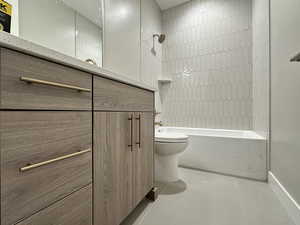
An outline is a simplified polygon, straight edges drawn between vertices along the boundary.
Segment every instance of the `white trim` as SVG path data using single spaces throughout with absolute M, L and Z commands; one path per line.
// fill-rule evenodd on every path
M 283 205 L 286 209 L 289 215 L 293 221 L 296 225 L 300 225 L 300 207 L 298 203 L 296 201 L 289 193 L 285 188 L 279 181 L 272 172 L 269 171 L 268 176 L 269 184 Z

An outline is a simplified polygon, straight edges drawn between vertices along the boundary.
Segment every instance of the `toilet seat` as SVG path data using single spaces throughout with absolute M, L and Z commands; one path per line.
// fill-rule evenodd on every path
M 166 143 L 186 143 L 188 140 L 188 136 L 184 135 L 185 134 L 175 133 L 156 133 L 155 138 L 155 142 Z

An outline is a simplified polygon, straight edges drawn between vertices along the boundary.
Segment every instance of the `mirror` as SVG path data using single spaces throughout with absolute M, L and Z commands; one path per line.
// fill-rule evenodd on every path
M 57 51 L 62 53 L 96 65 L 102 67 L 102 60 L 103 38 L 102 0 L 89 0 L 87 5 L 85 1 L 79 0 L 26 0 L 24 1 L 19 1 L 18 9 L 19 23 L 19 36 L 22 38 L 43 46 Z

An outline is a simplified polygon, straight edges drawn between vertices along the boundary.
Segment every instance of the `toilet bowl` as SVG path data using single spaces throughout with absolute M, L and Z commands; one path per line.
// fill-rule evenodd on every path
M 178 158 L 179 154 L 185 150 L 188 145 L 188 136 L 178 133 L 174 133 L 156 132 L 155 137 L 155 179 L 160 182 L 175 182 L 179 180 L 178 163 Z

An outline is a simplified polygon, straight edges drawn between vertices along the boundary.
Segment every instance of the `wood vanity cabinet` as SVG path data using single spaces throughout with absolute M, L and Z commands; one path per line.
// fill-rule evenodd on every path
M 117 225 L 130 213 L 133 208 L 133 162 L 133 150 L 131 146 L 131 123 L 130 119 L 133 113 L 121 112 L 94 112 L 94 196 L 94 225 Z
M 92 152 L 90 151 L 92 147 L 92 117 L 91 112 L 59 112 L 37 111 L 0 111 L 1 131 L 1 215 L 2 225 L 11 225 L 32 215 L 74 192 L 92 183 Z M 77 153 L 79 154 L 72 157 L 60 159 Z M 48 160 L 61 159 L 53 162 Z
M 92 76 L 87 73 L 51 62 L 35 57 L 17 52 L 9 49 L 1 48 L 0 54 L 1 58 L 0 74 L 0 94 L 1 98 L 0 105 L 0 109 L 35 110 L 92 110 Z
M 0 48 L 0 179 L 1 225 L 119 225 L 132 211 L 143 198 L 150 192 L 154 185 L 154 92 L 143 89 L 94 75 L 32 56 L 4 48 Z
M 119 225 L 130 213 L 145 196 L 150 192 L 154 185 L 154 145 L 154 124 L 153 101 L 153 93 L 129 86 L 127 92 L 124 84 L 115 83 L 111 84 L 106 84 L 106 86 L 121 85 L 123 96 L 115 96 L 112 98 L 102 98 L 101 93 L 97 92 L 98 88 L 104 84 L 97 77 L 94 81 L 94 100 L 100 99 L 101 103 L 95 103 L 96 107 L 96 111 L 94 111 L 94 225 Z M 130 107 L 123 107 L 120 99 L 126 99 L 126 94 L 133 91 L 135 88 L 137 97 L 129 100 L 134 109 L 141 110 L 136 112 L 128 111 Z M 139 106 L 139 102 L 141 91 L 145 101 Z M 104 105 L 104 111 L 101 111 L 101 105 Z M 117 111 L 124 108 L 123 112 Z M 111 111 L 107 111 L 107 106 Z
M 136 144 L 134 149 L 133 160 L 133 190 L 134 194 L 133 199 L 134 208 L 145 196 L 154 186 L 154 112 L 139 112 L 135 114 L 135 136 Z
M 0 163 L 1 221 L 1 225 L 92 225 L 92 190 L 93 186 L 92 133 L 92 75 L 78 70 L 5 48 L 0 48 Z
M 88 185 L 90 186 L 85 187 L 71 195 L 60 201 L 39 212 L 27 219 L 17 224 L 18 225 L 92 225 L 92 185 Z
M 125 111 L 130 112 L 135 111 L 140 112 L 138 111 L 142 111 L 154 112 L 154 94 L 153 92 L 142 89 L 125 84 L 107 79 L 100 77 L 94 76 L 93 89 L 93 96 L 94 110 L 107 111 L 112 111 L 123 112 Z
M 94 211 L 95 225 L 117 225 L 121 223 L 153 187 L 153 171 L 154 167 L 153 162 L 153 112 L 142 112 L 138 113 L 130 112 L 94 112 L 94 206 Z

